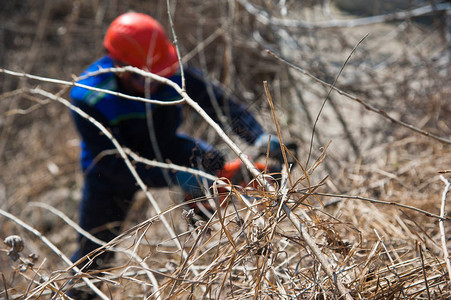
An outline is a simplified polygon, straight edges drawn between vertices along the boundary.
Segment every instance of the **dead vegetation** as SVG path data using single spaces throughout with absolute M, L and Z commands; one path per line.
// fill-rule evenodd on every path
M 299 298 L 330 299 L 352 298 L 373 299 L 446 299 L 451 297 L 448 248 L 451 231 L 446 192 L 449 188 L 451 161 L 451 127 L 449 5 L 439 3 L 435 12 L 410 18 L 403 14 L 394 22 L 369 23 L 367 17 L 346 14 L 327 1 L 316 4 L 293 1 L 170 1 L 179 48 L 184 61 L 198 67 L 239 95 L 270 131 L 277 131 L 272 114 L 276 114 L 282 140 L 298 144 L 298 153 L 286 154 L 294 164 L 275 189 L 267 186 L 256 189 L 235 187 L 228 195 L 230 201 L 209 223 L 190 228 L 185 220 L 177 190 L 150 190 L 150 195 L 138 195 L 122 234 L 105 248 L 117 252 L 113 267 L 98 273 L 76 269 L 74 274 L 67 258 L 75 248 L 77 209 L 82 178 L 78 165 L 78 139 L 68 112 L 61 99 L 67 99 L 68 86 L 47 79 L 69 81 L 102 53 L 102 36 L 111 20 L 122 12 L 133 9 L 148 13 L 159 19 L 169 29 L 166 1 L 47 1 L 6 2 L 1 9 L 0 108 L 0 237 L 5 240 L 0 253 L 1 299 L 59 298 L 71 284 L 95 290 L 105 299 L 154 298 L 193 299 L 295 299 Z M 229 148 L 207 122 L 195 114 L 183 125 L 183 129 L 203 138 L 225 150 Z M 246 154 L 252 155 L 252 150 L 230 136 Z M 162 211 L 149 203 L 150 196 Z M 274 103 L 273 111 L 268 101 L 269 97 Z M 74 267 L 82 269 L 85 261 Z

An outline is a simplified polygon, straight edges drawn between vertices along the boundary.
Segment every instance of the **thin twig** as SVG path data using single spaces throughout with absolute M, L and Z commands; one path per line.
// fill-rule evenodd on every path
M 449 192 L 451 184 L 443 175 L 440 175 L 440 179 L 445 183 L 445 187 L 443 191 L 441 202 L 441 210 L 440 215 L 442 218 L 439 222 L 440 232 L 441 236 L 441 240 L 443 255 L 444 260 L 445 260 L 448 272 L 448 275 L 450 279 L 450 284 L 451 282 L 451 264 L 446 241 L 447 241 L 446 234 L 445 236 L 445 231 L 443 219 L 445 218 L 445 214 L 446 210 L 445 211 L 447 193 Z
M 429 299 L 431 299 L 431 297 L 428 284 L 428 280 L 425 268 L 424 262 L 423 253 L 421 245 L 418 245 L 420 258 L 421 260 L 421 267 L 424 280 L 426 290 L 428 298 Z
M 347 57 L 345 61 L 342 65 L 338 73 L 329 89 L 329 90 L 321 106 L 314 123 L 313 126 L 312 133 L 310 141 L 310 145 L 306 164 L 306 168 L 308 168 L 309 161 L 312 153 L 314 135 L 319 118 L 325 105 L 341 74 L 353 54 L 359 45 L 367 38 L 369 34 L 367 33 L 364 37 L 360 39 L 360 41 L 356 44 Z
M 367 198 L 359 196 L 341 195 L 337 194 L 323 193 L 315 192 L 317 193 L 312 193 L 304 191 L 294 191 L 294 193 L 298 193 L 316 195 L 320 196 L 333 197 L 347 199 L 351 199 L 360 200 L 373 203 L 381 204 L 390 205 L 407 209 L 412 210 L 425 215 L 429 217 L 437 218 L 437 219 L 445 221 L 451 221 L 451 219 L 444 216 L 443 217 L 429 212 L 415 207 L 394 202 L 390 201 L 386 201 Z
M 7 287 L 6 281 L 5 277 L 3 273 L 1 273 L 2 277 L 2 279 L 4 287 L 6 298 L 8 300 L 9 300 L 9 297 Z
M 178 62 L 179 62 L 179 66 L 181 74 L 182 82 L 182 89 L 185 90 L 186 88 L 185 83 L 184 68 L 183 70 L 182 60 L 180 52 L 178 45 L 178 41 L 174 26 L 173 19 L 170 6 L 170 1 L 168 0 L 166 1 L 168 18 L 169 20 L 171 29 L 174 40 L 173 42 L 176 50 Z

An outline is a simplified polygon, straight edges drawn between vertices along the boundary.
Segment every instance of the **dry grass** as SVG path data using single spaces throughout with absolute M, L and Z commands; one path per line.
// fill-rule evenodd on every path
M 117 256 L 111 269 L 74 275 L 63 259 L 76 248 L 76 228 L 69 220 L 75 220 L 82 179 L 78 165 L 78 139 L 67 110 L 62 104 L 29 92 L 38 85 L 53 94 L 68 98 L 63 86 L 0 73 L 0 238 L 19 235 L 25 244 L 18 260 L 11 260 L 10 244 L 2 246 L 0 254 L 1 299 L 35 298 L 50 299 L 74 283 L 86 287 L 82 278 L 89 278 L 104 294 L 113 299 L 145 298 L 208 299 L 293 299 L 297 298 L 336 299 L 341 298 L 340 283 L 349 291 L 348 297 L 369 299 L 446 299 L 451 297 L 450 278 L 447 268 L 450 230 L 447 207 L 441 212 L 446 199 L 446 181 L 450 181 L 451 158 L 450 137 L 451 100 L 449 86 L 449 41 L 445 40 L 443 16 L 413 21 L 408 20 L 347 28 L 312 29 L 265 24 L 242 5 L 247 1 L 195 1 L 177 2 L 174 19 L 181 54 L 188 60 L 237 93 L 270 131 L 276 131 L 267 97 L 272 96 L 283 140 L 298 144 L 296 159 L 285 185 L 273 190 L 236 188 L 229 196 L 230 203 L 208 223 L 192 228 L 185 221 L 177 190 L 152 190 L 151 194 L 163 211 L 159 217 L 143 193 L 138 195 L 121 236 L 105 247 L 115 247 Z M 3 41 L 1 68 L 67 81 L 102 53 L 101 38 L 110 21 L 121 12 L 134 8 L 157 16 L 167 27 L 166 1 L 136 1 L 105 3 L 85 1 L 45 1 L 43 5 L 25 1 L 21 4 L 7 4 L 0 13 L 5 21 L 0 32 Z M 272 16 L 282 19 L 298 19 L 313 23 L 328 19 L 320 4 L 302 7 L 288 1 L 287 16 L 271 1 L 249 1 L 259 9 L 266 9 Z M 182 127 L 222 148 L 227 148 L 215 132 L 200 118 L 192 117 Z M 317 79 L 332 84 L 352 50 L 366 33 L 370 34 L 353 54 L 337 81 L 338 92 Z M 162 222 L 163 216 L 177 235 L 176 241 L 171 238 Z M 333 15 L 342 19 L 355 18 L 331 7 Z M 266 49 L 294 64 L 294 68 L 266 53 Z M 242 195 L 256 205 L 251 209 L 241 200 Z M 323 111 L 314 125 L 322 104 L 329 93 Z M 375 109 L 379 113 L 366 109 L 359 100 Z M 252 154 L 252 149 L 239 145 L 247 153 Z M 268 81 L 268 91 L 264 90 L 262 81 Z M 415 126 L 418 133 L 402 124 Z M 424 136 L 425 132 L 443 140 Z M 291 218 L 286 217 L 287 207 L 291 212 Z M 445 219 L 440 227 L 441 213 Z

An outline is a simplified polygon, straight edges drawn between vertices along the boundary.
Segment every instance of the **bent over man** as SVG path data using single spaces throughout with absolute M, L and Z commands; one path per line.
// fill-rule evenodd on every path
M 224 166 L 224 157 L 213 147 L 205 142 L 177 132 L 182 120 L 180 106 L 163 106 L 125 99 L 115 95 L 75 85 L 70 92 L 73 104 L 87 113 L 108 128 L 121 145 L 148 159 L 160 158 L 179 165 L 201 169 L 214 174 Z M 82 73 L 82 79 L 77 83 L 90 87 L 144 97 L 146 88 L 150 93 L 151 100 L 170 101 L 181 98 L 172 87 L 154 82 L 147 86 L 144 78 L 134 73 L 101 73 L 97 71 L 114 67 L 130 65 L 167 78 L 181 86 L 181 74 L 174 46 L 168 39 L 161 25 L 150 16 L 135 12 L 123 14 L 113 21 L 104 37 L 104 45 L 108 54 L 95 62 Z M 106 137 L 89 121 L 73 112 L 73 117 L 81 138 L 81 165 L 85 175 L 82 197 L 79 210 L 79 222 L 81 227 L 107 242 L 115 237 L 128 211 L 134 195 L 138 189 L 136 182 L 123 160 L 115 155 L 103 155 L 105 150 L 115 149 L 112 142 Z M 186 83 L 186 91 L 213 119 L 218 120 L 212 101 L 216 101 L 219 106 L 230 118 L 230 125 L 236 134 L 250 144 L 267 145 L 268 136 L 253 116 L 237 103 L 234 98 L 225 94 L 220 88 L 206 81 L 197 70 L 187 67 L 183 67 Z M 150 168 L 137 163 L 136 170 L 145 183 L 150 187 L 161 187 L 177 183 L 191 199 L 202 194 L 195 177 L 183 172 L 168 172 L 169 178 L 158 168 Z M 78 250 L 72 258 L 74 262 L 99 246 L 80 236 Z M 93 261 L 92 268 L 99 268 L 105 255 Z M 207 93 L 210 86 L 214 95 Z M 272 145 L 273 150 L 278 145 Z

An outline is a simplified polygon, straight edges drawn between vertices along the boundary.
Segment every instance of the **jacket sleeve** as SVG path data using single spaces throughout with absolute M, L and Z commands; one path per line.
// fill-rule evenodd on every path
M 216 122 L 220 124 L 217 109 L 219 108 L 223 114 L 227 117 L 228 124 L 236 134 L 250 144 L 254 143 L 255 141 L 264 131 L 262 127 L 251 113 L 245 109 L 242 105 L 238 104 L 237 100 L 233 95 L 229 95 L 219 86 L 205 80 L 198 70 L 189 67 L 184 69 L 185 73 L 186 89 L 189 96 L 199 103 L 199 104 Z M 209 88 L 213 93 L 208 93 Z M 215 104 L 217 104 L 216 110 L 215 108 Z

